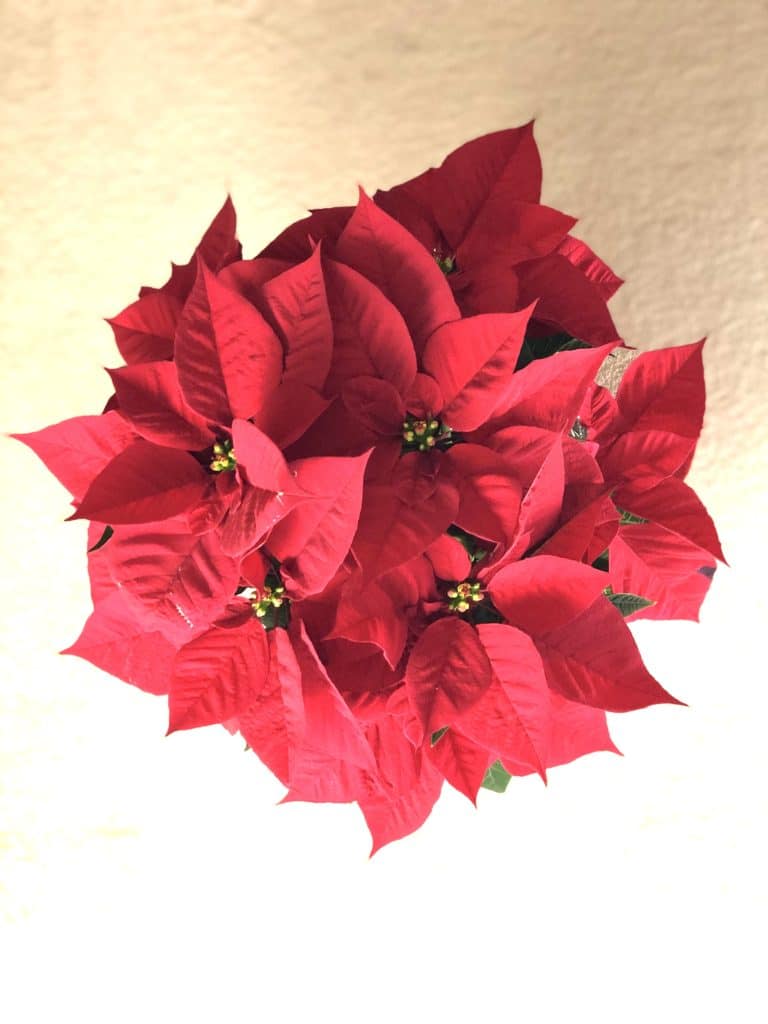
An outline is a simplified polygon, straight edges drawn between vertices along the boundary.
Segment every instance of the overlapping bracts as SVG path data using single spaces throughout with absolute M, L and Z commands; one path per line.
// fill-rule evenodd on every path
M 352 207 L 319 210 L 287 229 L 255 259 L 243 260 L 228 199 L 189 262 L 110 321 L 124 365 L 109 371 L 115 392 L 104 411 L 18 437 L 32 448 L 72 494 L 75 519 L 89 519 L 89 564 L 94 610 L 70 652 L 149 692 L 169 695 L 169 731 L 221 723 L 239 734 L 288 789 L 286 800 L 358 802 L 377 848 L 415 830 L 424 822 L 446 781 L 474 801 L 482 784 L 501 789 L 511 775 L 539 773 L 593 751 L 613 750 L 604 713 L 675 701 L 645 669 L 625 618 L 696 618 L 721 552 L 714 525 L 685 482 L 705 411 L 701 343 L 639 355 L 614 395 L 596 383 L 599 368 L 620 340 L 605 303 L 621 282 L 586 245 L 569 235 L 574 219 L 539 204 L 541 168 L 530 125 L 481 137 L 451 154 L 440 167 Z

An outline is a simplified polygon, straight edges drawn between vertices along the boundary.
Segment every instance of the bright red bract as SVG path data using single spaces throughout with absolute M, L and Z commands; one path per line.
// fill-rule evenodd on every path
M 626 618 L 695 618 L 722 553 L 714 525 L 685 477 L 705 415 L 702 343 L 638 355 L 614 395 L 597 382 L 599 367 L 621 341 L 605 304 L 622 282 L 584 243 L 569 234 L 575 219 L 540 204 L 541 167 L 531 124 L 469 141 L 425 174 L 349 207 L 319 210 L 288 228 L 254 259 L 243 261 L 232 202 L 227 200 L 189 261 L 109 321 L 124 365 L 109 371 L 115 391 L 102 415 L 83 416 L 19 437 L 37 454 L 73 496 L 74 519 L 90 519 L 88 555 L 94 610 L 69 652 L 150 693 L 169 695 L 169 732 L 217 723 L 237 732 L 287 788 L 286 800 L 359 803 L 377 849 L 421 826 L 446 781 L 474 802 L 481 786 L 548 769 L 594 751 L 614 751 L 604 713 L 675 701 L 645 669 Z

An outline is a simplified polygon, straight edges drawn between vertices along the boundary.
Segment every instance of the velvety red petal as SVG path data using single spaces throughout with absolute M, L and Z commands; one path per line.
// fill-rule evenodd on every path
M 474 444 L 460 444 L 452 447 L 446 454 L 444 461 L 449 468 L 460 494 L 460 504 L 454 523 L 474 536 L 493 542 L 511 543 L 517 532 L 522 496 L 522 487 L 509 463 L 498 453 Z
M 251 419 L 252 423 L 271 439 L 280 449 L 286 449 L 300 439 L 305 433 L 325 412 L 330 403 L 313 388 L 300 383 L 283 380 L 265 399 L 261 407 Z
M 360 376 L 345 382 L 342 391 L 342 400 L 349 414 L 362 424 L 366 430 L 382 437 L 401 437 L 406 408 L 399 393 L 391 382 L 370 376 Z
M 463 581 L 470 575 L 472 564 L 465 547 L 454 537 L 448 534 L 443 534 L 434 541 L 426 548 L 425 553 L 433 567 L 435 575 L 442 580 L 458 582 Z
M 681 480 L 672 477 L 654 483 L 650 488 L 642 481 L 635 481 L 618 488 L 614 494 L 614 501 L 619 508 L 647 519 L 684 538 L 721 561 L 725 560 L 715 526 L 701 501 L 692 489 Z

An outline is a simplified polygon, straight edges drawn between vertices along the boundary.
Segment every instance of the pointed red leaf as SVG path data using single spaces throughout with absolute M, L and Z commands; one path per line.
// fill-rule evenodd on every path
M 256 546 L 262 544 L 272 528 L 276 526 L 304 498 L 293 495 L 274 492 L 258 488 L 244 487 L 237 498 L 231 502 L 224 518 L 217 532 L 222 548 L 228 555 L 240 557 Z
M 228 425 L 233 417 L 248 418 L 255 413 L 280 380 L 283 356 L 282 347 L 274 332 L 257 310 L 237 293 L 223 285 L 200 260 L 196 280 L 179 322 L 176 339 L 175 356 L 181 387 L 187 402 L 209 421 Z
M 318 593 L 328 584 L 348 554 L 352 540 L 357 530 L 363 493 L 363 479 L 370 452 L 350 458 L 319 458 L 296 461 L 291 467 L 302 490 L 312 496 L 300 504 L 275 527 L 269 538 L 269 551 L 283 563 L 282 570 L 286 579 L 291 581 L 290 592 L 297 597 Z
M 116 456 L 127 449 L 136 436 L 119 413 L 111 411 L 98 416 L 83 416 L 75 417 L 30 433 L 19 433 L 9 435 L 28 446 L 77 501 L 81 500 L 91 483 L 113 460 Z
M 159 447 L 143 439 L 137 439 L 113 459 L 91 483 L 76 511 L 69 519 L 88 519 L 111 525 L 155 522 L 171 518 L 193 507 L 201 498 L 208 484 L 208 475 L 191 454 L 172 449 Z
M 213 443 L 215 436 L 204 419 L 189 406 L 181 393 L 175 364 L 169 361 L 141 363 L 108 371 L 114 385 L 121 413 L 135 431 L 146 439 L 160 445 L 191 451 L 203 450 Z
M 577 561 L 584 561 L 598 533 L 601 538 L 599 555 L 607 546 L 618 527 L 618 516 L 615 506 L 604 490 L 586 503 L 560 526 L 538 549 L 537 555 L 549 555 Z M 587 561 L 595 560 L 586 558 Z
M 436 218 L 450 246 L 455 250 L 466 236 L 477 219 L 486 208 L 498 209 L 506 201 L 538 202 L 541 188 L 541 165 L 531 122 L 518 128 L 490 133 L 463 145 L 449 155 L 435 174 L 433 207 Z
M 260 258 L 268 257 L 295 263 L 308 258 L 316 246 L 311 240 L 335 242 L 353 211 L 353 206 L 312 210 L 310 215 L 299 220 L 285 229 L 259 254 Z
M 560 518 L 565 487 L 565 469 L 562 444 L 558 436 L 523 499 L 520 509 L 517 535 L 513 545 L 514 557 L 519 557 L 551 534 Z
M 421 453 L 402 457 L 389 480 L 366 485 L 357 533 L 352 544 L 354 554 L 369 581 L 423 553 L 428 546 L 441 535 L 454 520 L 459 505 L 459 496 L 455 486 L 445 475 L 434 476 L 424 469 Z
M 247 708 L 238 715 L 238 729 L 250 747 L 286 787 L 294 771 L 296 756 L 302 740 L 304 728 L 304 710 L 301 682 L 301 673 L 289 636 L 285 630 L 276 627 L 267 634 L 270 648 L 269 672 L 266 684 L 255 696 Z
M 542 465 L 552 451 L 553 445 L 559 445 L 558 435 L 547 429 L 536 427 L 515 426 L 498 430 L 494 427 L 487 436 L 483 427 L 475 436 L 478 441 L 504 456 L 508 464 L 514 468 L 515 474 L 522 484 L 524 490 L 528 490 L 541 470 Z
M 301 670 L 305 720 L 303 746 L 348 764 L 374 773 L 376 768 L 373 752 L 360 724 L 327 674 L 303 625 L 299 623 L 298 629 L 292 630 L 293 648 Z M 299 764 L 297 772 L 302 772 Z
M 264 432 L 247 420 L 235 419 L 232 425 L 232 443 L 239 470 L 244 471 L 247 480 L 253 487 L 276 493 L 301 494 L 302 489 L 279 448 Z
M 357 588 L 351 583 L 344 588 L 337 610 L 333 626 L 325 639 L 341 638 L 361 644 L 373 644 L 381 650 L 391 669 L 396 667 L 404 650 L 407 637 L 408 621 L 400 607 L 396 607 L 388 590 L 377 581 Z
M 651 475 L 668 476 L 678 470 L 694 449 L 702 428 L 705 400 L 702 352 L 704 341 L 693 344 L 644 353 L 633 360 L 623 376 L 616 398 L 623 425 L 623 433 L 610 447 L 601 464 L 606 477 L 610 480 Z
M 516 373 L 502 401 L 494 410 L 494 419 L 501 418 L 497 429 L 513 425 L 537 426 L 556 432 L 569 431 L 578 414 L 588 387 L 592 385 L 599 370 L 613 346 L 601 347 L 556 353 L 548 358 L 535 360 Z M 494 429 L 494 422 L 487 426 Z
M 382 781 L 381 787 L 358 799 L 373 840 L 371 856 L 385 845 L 411 833 L 420 827 L 428 817 L 441 791 L 443 780 L 442 774 L 432 765 L 422 750 L 413 747 L 394 718 L 388 715 L 368 727 L 368 733 Z
M 248 709 L 268 683 L 269 649 L 266 632 L 257 620 L 252 619 L 236 629 L 212 628 L 180 649 L 174 663 L 169 692 L 169 734 L 175 731 L 222 723 Z
M 547 768 L 565 764 L 589 753 L 604 751 L 618 754 L 621 753 L 610 738 L 606 715 L 602 710 L 563 698 L 560 694 L 551 691 L 551 725 L 549 754 L 547 762 Z
M 326 394 L 337 394 L 348 380 L 361 376 L 378 377 L 391 383 L 401 395 L 406 393 L 416 374 L 416 357 L 411 338 L 402 315 L 377 287 L 356 271 L 343 264 L 328 260 L 325 264 L 326 283 L 334 331 L 334 348 L 332 365 L 326 384 Z
M 606 710 L 620 712 L 639 709 L 657 703 L 680 703 L 662 688 L 645 668 L 633 637 L 620 613 L 606 597 L 600 597 L 586 609 L 566 623 L 535 637 L 535 643 L 542 657 L 548 682 L 551 688 L 568 699 Z
M 284 450 L 301 438 L 326 410 L 330 403 L 312 388 L 300 383 L 283 380 L 266 398 L 262 406 L 252 418 L 252 422 L 280 448 Z
M 518 265 L 515 269 L 518 279 L 519 290 L 518 299 L 521 305 L 538 300 L 535 316 L 536 321 L 554 327 L 594 346 L 620 343 L 620 338 L 600 291 L 564 256 L 555 253 Z
M 349 414 L 365 426 L 367 430 L 382 437 L 394 437 L 401 438 L 406 408 L 397 389 L 389 382 L 375 377 L 361 376 L 345 382 L 342 391 L 342 400 Z
M 488 585 L 488 591 L 494 604 L 511 624 L 536 637 L 570 621 L 594 603 L 606 585 L 605 573 L 579 562 L 547 555 L 537 555 L 508 565 L 495 574 Z
M 173 352 L 175 332 L 183 304 L 173 295 L 154 291 L 144 295 L 113 318 L 107 320 L 113 331 L 118 350 L 127 364 L 131 364 L 171 359 Z
M 609 547 L 609 580 L 616 593 L 634 593 L 658 603 L 668 597 L 668 588 L 673 588 L 692 578 L 693 594 L 703 598 L 708 586 L 708 580 L 699 578 L 700 568 L 712 565 L 711 557 L 701 548 L 680 535 L 654 523 L 650 523 L 622 526 Z M 694 618 L 698 617 L 699 600 L 694 607 Z M 674 614 L 666 617 L 676 618 L 681 616 Z M 686 609 L 685 617 L 690 617 Z
M 185 639 L 218 616 L 231 598 L 239 580 L 239 563 L 225 555 L 213 533 L 198 535 L 190 534 L 179 521 L 143 526 L 117 528 L 114 535 L 102 551 L 115 585 L 136 602 L 137 613 L 150 625 L 161 627 L 170 635 Z
M 176 647 L 159 630 L 148 627 L 137 620 L 121 592 L 113 587 L 108 596 L 103 596 L 86 622 L 77 640 L 61 653 L 80 657 L 106 672 L 149 693 L 167 694 Z
M 635 481 L 617 489 L 614 495 L 614 501 L 619 508 L 647 519 L 684 538 L 721 561 L 725 561 L 715 526 L 704 506 L 693 490 L 680 479 L 668 478 L 656 483 L 650 488 L 642 481 Z
M 319 391 L 323 388 L 331 363 L 333 344 L 333 332 L 323 273 L 320 245 L 307 260 L 270 279 L 260 291 L 269 311 L 268 315 L 283 342 L 285 367 L 283 377 L 284 382 L 303 384 Z
M 513 471 L 513 467 L 499 454 L 481 446 L 473 444 L 459 444 L 449 449 L 444 459 L 460 491 L 460 504 L 454 523 L 474 536 L 494 542 L 511 543 L 518 526 L 521 503 L 522 488 Z
M 213 273 L 230 263 L 239 260 L 242 254 L 241 249 L 236 237 L 236 212 L 229 194 L 224 203 L 206 230 L 191 259 L 188 263 L 181 265 L 174 264 L 171 277 L 161 290 L 176 296 L 183 302 L 187 297 L 194 284 L 196 275 L 196 264 L 199 258 Z
M 482 698 L 463 715 L 457 726 L 463 733 L 483 745 L 502 761 L 509 771 L 524 769 L 534 771 L 544 778 L 550 750 L 551 718 L 550 690 L 547 683 L 541 658 L 532 640 L 519 630 L 506 624 L 482 624 L 478 628 L 479 637 L 492 665 L 494 681 Z
M 583 273 L 599 293 L 603 300 L 607 302 L 624 282 L 582 241 L 570 235 L 557 247 L 557 253 L 563 256 Z
M 377 206 L 361 189 L 358 204 L 340 237 L 334 251 L 335 258 L 350 266 L 376 285 L 401 313 L 407 325 L 417 353 L 421 352 L 428 337 L 441 324 L 459 319 L 460 314 L 448 282 L 432 256 L 414 236 Z
M 410 703 L 419 718 L 425 734 L 430 734 L 445 726 L 449 726 L 480 698 L 492 681 L 491 665 L 474 628 L 457 616 L 435 620 L 422 634 L 411 652 L 405 675 L 405 684 Z
M 424 751 L 429 759 L 452 786 L 468 798 L 475 806 L 478 792 L 481 786 L 488 768 L 495 758 L 488 750 L 458 733 L 455 729 L 449 728 L 440 738 L 434 746 L 427 741 L 424 745 Z
M 450 427 L 463 431 L 474 430 L 489 418 L 509 387 L 533 305 L 519 312 L 503 314 L 484 314 L 446 324 L 436 330 L 427 343 L 423 357 L 423 366 L 437 381 L 446 402 L 442 415 Z
M 501 258 L 505 267 L 544 256 L 552 252 L 564 239 L 577 220 L 550 207 L 534 203 L 523 202 L 511 197 L 509 193 L 496 189 L 488 198 L 457 250 L 458 267 L 474 267 Z
M 440 412 L 444 408 L 445 402 L 439 386 L 432 376 L 418 372 L 405 398 L 405 407 L 408 412 L 420 418 L 429 419 Z

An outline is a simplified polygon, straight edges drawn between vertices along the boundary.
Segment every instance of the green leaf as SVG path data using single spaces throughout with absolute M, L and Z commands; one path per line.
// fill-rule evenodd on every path
M 597 569 L 608 572 L 609 568 L 609 555 L 608 548 L 593 561 L 592 566 Z
M 112 536 L 114 532 L 113 528 L 107 524 L 99 540 L 93 546 L 88 549 L 88 553 L 94 552 L 106 544 Z
M 613 605 L 618 608 L 622 615 L 626 617 L 637 611 L 650 606 L 656 603 L 639 595 L 627 593 L 615 593 L 611 592 L 606 595 Z
M 523 343 L 515 370 L 520 370 L 533 361 L 551 356 L 559 352 L 588 348 L 591 347 L 584 342 L 566 333 L 563 332 L 542 338 L 534 338 L 526 337 Z
M 483 546 L 484 542 L 470 534 L 454 524 L 451 524 L 447 529 L 446 533 L 459 541 L 465 549 L 470 558 L 471 562 L 474 564 L 482 560 L 488 553 L 487 549 Z
M 634 514 L 630 512 L 617 507 L 620 516 L 619 525 L 643 524 L 648 522 L 649 520 L 643 517 Z
M 487 771 L 482 783 L 482 787 L 499 793 L 504 793 L 512 776 L 505 769 L 500 761 L 495 761 Z
M 448 727 L 442 727 L 433 733 L 430 740 L 431 746 L 434 747 L 437 743 L 447 731 Z

